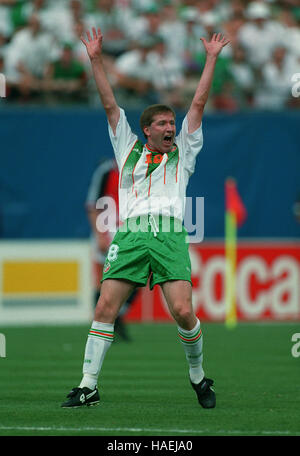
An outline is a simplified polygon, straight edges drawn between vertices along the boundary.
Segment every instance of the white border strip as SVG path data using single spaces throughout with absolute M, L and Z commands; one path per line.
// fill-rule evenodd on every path
M 286 430 L 256 430 L 252 431 L 236 430 L 221 430 L 213 431 L 210 429 L 180 429 L 146 428 L 108 427 L 74 427 L 36 426 L 0 426 L 0 430 L 13 431 L 47 431 L 51 432 L 55 431 L 60 432 L 79 432 L 84 431 L 107 432 L 124 432 L 141 433 L 145 432 L 150 433 L 160 433 L 164 435 L 169 434 L 208 435 L 212 433 L 216 435 L 241 435 L 245 436 L 252 435 L 277 435 L 296 436 L 300 436 L 300 432 L 293 432 Z

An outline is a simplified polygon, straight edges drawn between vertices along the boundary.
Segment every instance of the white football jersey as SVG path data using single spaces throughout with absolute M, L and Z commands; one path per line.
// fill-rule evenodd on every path
M 180 132 L 176 137 L 173 149 L 168 153 L 161 154 L 150 149 L 148 145 L 144 145 L 132 131 L 125 114 L 124 110 L 120 108 L 120 116 L 117 126 L 115 136 L 109 124 L 109 134 L 119 169 L 119 220 L 124 221 L 128 218 L 151 214 L 158 215 L 171 216 L 183 221 L 185 210 L 185 202 L 186 190 L 190 176 L 194 173 L 196 157 L 203 145 L 202 125 L 192 134 L 188 134 L 188 122 L 187 117 L 184 118 Z

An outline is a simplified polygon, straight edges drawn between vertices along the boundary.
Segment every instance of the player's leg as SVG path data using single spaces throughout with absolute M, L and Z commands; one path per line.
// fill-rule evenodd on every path
M 173 281 L 169 281 L 161 285 L 163 292 L 171 314 L 177 323 L 179 337 L 183 345 L 189 366 L 190 379 L 194 383 L 198 383 L 203 379 L 204 375 L 202 364 L 203 357 L 202 350 L 203 339 L 199 321 L 194 312 L 192 304 L 192 288 L 190 282 L 181 280 L 177 280 Z
M 135 287 L 134 283 L 123 280 L 107 279 L 102 283 L 101 290 L 101 294 L 94 312 L 94 318 L 87 340 L 85 350 L 83 366 L 83 377 L 78 387 L 72 390 L 67 401 L 62 404 L 63 407 L 76 407 L 82 405 L 96 405 L 99 401 L 99 396 L 97 388 L 98 379 L 105 356 L 113 341 L 114 337 L 114 322 L 122 305 L 133 291 Z
M 125 280 L 113 279 L 106 279 L 101 286 L 101 292 L 94 314 L 94 320 L 98 321 L 102 321 L 108 323 L 114 323 L 115 319 L 118 314 L 121 307 L 126 300 L 136 287 L 136 283 Z
M 131 339 L 129 335 L 126 323 L 124 321 L 124 315 L 126 314 L 134 299 L 136 292 L 134 291 L 125 302 L 121 307 L 118 315 L 115 320 L 114 327 L 114 331 L 122 340 L 126 341 L 130 341 Z M 104 260 L 103 263 L 93 261 L 93 281 L 94 293 L 93 297 L 94 303 L 94 308 L 96 308 L 98 302 L 100 297 L 101 291 L 101 283 L 103 276 L 103 272 Z
M 192 287 L 190 281 L 178 280 L 165 282 L 161 284 L 162 290 L 169 308 L 171 314 L 177 323 L 178 327 L 178 334 L 184 349 L 189 368 L 189 373 L 190 381 L 194 390 L 196 391 L 199 403 L 205 408 L 212 408 L 216 405 L 215 394 L 210 387 L 214 382 L 204 376 L 203 365 L 203 339 L 201 327 L 199 319 L 195 315 L 192 304 Z
M 79 387 L 87 387 L 91 389 L 95 388 L 105 355 L 111 344 L 114 337 L 114 323 L 117 316 L 122 305 L 135 288 L 133 283 L 121 280 L 107 279 L 102 283 L 101 292 L 94 314 L 94 318 L 86 345 L 84 362 L 83 367 L 83 378 Z
M 137 295 L 138 291 L 137 289 L 133 291 L 133 292 L 122 306 L 118 315 L 115 321 L 114 330 L 115 328 L 115 334 L 117 334 L 119 338 L 129 343 L 132 339 L 128 330 L 128 327 L 124 319 L 125 316 L 128 312 Z
M 88 336 L 83 367 L 83 378 L 80 384 L 80 388 L 85 386 L 91 389 L 95 388 L 105 355 L 113 340 L 114 336 L 114 323 L 117 316 L 122 305 L 135 288 L 133 283 L 123 280 L 107 279 L 102 283 L 101 292 L 94 314 L 94 319 Z

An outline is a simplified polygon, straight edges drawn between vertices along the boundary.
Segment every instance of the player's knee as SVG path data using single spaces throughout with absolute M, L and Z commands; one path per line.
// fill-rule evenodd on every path
M 193 311 L 192 306 L 189 300 L 185 302 L 174 303 L 173 308 L 173 312 L 174 318 L 178 321 L 182 322 L 189 321 L 193 315 Z

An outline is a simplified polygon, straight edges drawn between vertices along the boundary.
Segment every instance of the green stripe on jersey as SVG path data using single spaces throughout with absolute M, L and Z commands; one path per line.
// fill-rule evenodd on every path
M 134 182 L 133 179 L 133 172 L 136 165 L 142 154 L 143 148 L 143 143 L 139 140 L 137 140 L 134 145 L 125 162 L 122 169 L 121 174 L 120 187 L 123 188 L 127 188 L 132 186 Z

